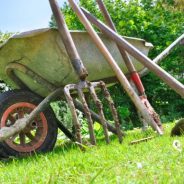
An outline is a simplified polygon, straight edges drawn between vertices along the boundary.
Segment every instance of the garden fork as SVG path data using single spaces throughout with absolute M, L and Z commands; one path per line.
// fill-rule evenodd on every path
M 82 149 L 82 145 L 81 126 L 79 121 L 74 103 L 74 99 L 71 97 L 74 95 L 78 94 L 79 98 L 83 105 L 84 113 L 87 119 L 88 123 L 89 132 L 90 136 L 90 140 L 92 145 L 96 145 L 96 141 L 94 133 L 93 124 L 94 124 L 89 107 L 86 100 L 84 91 L 87 91 L 91 96 L 93 101 L 94 101 L 98 111 L 100 119 L 100 123 L 101 123 L 104 130 L 105 139 L 107 144 L 110 142 L 108 132 L 106 120 L 103 111 L 103 106 L 97 95 L 95 91 L 96 88 L 101 89 L 109 105 L 114 121 L 117 135 L 118 135 L 119 140 L 120 144 L 122 141 L 122 137 L 123 135 L 120 129 L 120 125 L 117 112 L 112 99 L 106 87 L 104 82 L 90 82 L 86 81 L 86 77 L 88 76 L 88 73 L 81 60 L 74 43 L 66 24 L 64 18 L 60 9 L 56 1 L 57 0 L 49 0 L 53 14 L 56 20 L 61 38 L 63 42 L 74 69 L 75 70 L 79 77 L 80 82 L 77 84 L 69 84 L 65 86 L 64 91 L 65 96 L 70 108 L 72 114 L 75 131 L 76 139 Z

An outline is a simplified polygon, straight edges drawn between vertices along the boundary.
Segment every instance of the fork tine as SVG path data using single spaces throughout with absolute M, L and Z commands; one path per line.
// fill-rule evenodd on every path
M 103 111 L 103 106 L 101 102 L 97 96 L 93 85 L 91 84 L 93 83 L 89 83 L 89 85 L 90 93 L 95 103 L 99 113 L 100 118 L 104 131 L 105 139 L 107 144 L 111 143 L 110 142 L 110 139 L 109 138 L 107 126 L 105 117 Z
M 120 128 L 119 117 L 118 119 L 118 114 L 113 101 L 107 88 L 106 87 L 104 82 L 102 81 L 100 81 L 100 86 L 108 103 L 112 114 L 114 120 L 117 133 L 118 137 L 120 143 L 122 143 L 122 140 L 123 134 Z
M 81 146 L 82 144 L 81 128 L 80 121 L 79 123 L 78 119 L 74 103 L 72 98 L 70 94 L 70 89 L 74 89 L 75 87 L 74 85 L 70 86 L 72 85 L 67 85 L 66 87 L 65 85 L 64 92 L 65 96 L 68 104 L 70 108 L 73 119 L 73 122 L 75 129 L 76 132 L 75 133 L 77 141 L 78 142 L 81 149 L 85 149 Z
M 90 137 L 90 140 L 92 145 L 96 145 L 96 141 L 94 133 L 93 122 L 90 111 L 86 102 L 86 100 L 83 92 L 81 88 L 79 86 L 78 91 L 78 92 L 81 102 L 82 102 L 85 115 L 88 121 L 88 125 Z

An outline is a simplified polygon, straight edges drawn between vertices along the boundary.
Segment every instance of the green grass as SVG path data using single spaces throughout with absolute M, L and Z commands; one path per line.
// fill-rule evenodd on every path
M 182 144 L 184 141 L 184 137 L 180 137 L 170 138 L 169 133 L 173 124 L 165 126 L 165 135 L 161 137 L 158 136 L 152 132 L 143 133 L 139 130 L 127 132 L 127 134 L 122 145 L 119 144 L 117 139 L 112 137 L 112 141 L 110 145 L 106 145 L 103 140 L 98 140 L 98 146 L 89 148 L 85 152 L 81 152 L 77 146 L 68 143 L 62 144 L 58 142 L 55 150 L 51 153 L 40 155 L 36 155 L 28 158 L 20 159 L 14 159 L 10 161 L 0 163 L 0 183 L 53 183 L 79 183 L 83 184 L 88 183 L 96 183 L 100 184 L 107 183 L 164 183 L 178 183 L 176 184 L 184 183 L 184 173 L 183 169 L 184 163 L 184 153 L 176 150 L 173 146 L 173 140 L 179 140 Z M 150 141 L 134 145 L 128 145 L 133 140 L 145 137 L 152 135 L 157 136 Z

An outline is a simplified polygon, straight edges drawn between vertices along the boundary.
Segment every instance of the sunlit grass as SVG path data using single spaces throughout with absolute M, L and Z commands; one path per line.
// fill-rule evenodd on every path
M 161 137 L 156 135 L 154 132 L 150 131 L 143 133 L 139 130 L 129 131 L 126 136 L 122 145 L 119 144 L 117 138 L 111 137 L 111 145 L 106 145 L 104 140 L 98 140 L 98 146 L 87 148 L 86 152 L 81 152 L 76 145 L 69 143 L 62 143 L 59 141 L 54 151 L 50 153 L 41 155 L 36 155 L 32 157 L 21 159 L 14 159 L 10 161 L 0 163 L 0 183 L 73 183 L 118 183 L 184 183 L 183 167 L 184 165 L 184 156 L 183 151 L 180 152 L 173 147 L 173 140 L 179 140 L 182 144 L 184 141 L 184 137 L 178 137 L 172 138 L 169 136 L 173 123 L 165 126 L 165 135 Z M 133 140 L 139 139 L 148 136 L 156 136 L 152 140 L 135 145 L 128 144 Z

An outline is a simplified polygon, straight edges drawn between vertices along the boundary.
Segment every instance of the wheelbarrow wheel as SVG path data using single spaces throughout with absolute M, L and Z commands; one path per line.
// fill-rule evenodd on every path
M 20 156 L 29 155 L 33 153 L 46 152 L 51 151 L 55 144 L 57 137 L 57 129 L 58 131 L 57 122 L 54 113 L 50 107 L 44 111 L 39 114 L 24 130 L 8 139 L 0 144 L 0 157 L 13 156 Z M 10 91 L 0 94 L 0 118 L 1 120 L 0 127 L 8 127 L 13 125 L 17 119 L 23 118 L 29 115 L 31 112 L 43 99 L 35 94 L 28 91 L 22 90 L 14 90 Z

